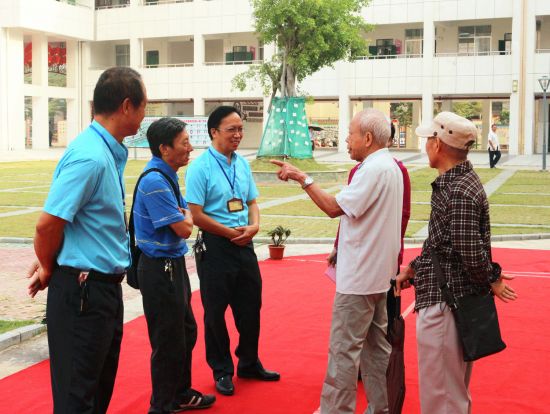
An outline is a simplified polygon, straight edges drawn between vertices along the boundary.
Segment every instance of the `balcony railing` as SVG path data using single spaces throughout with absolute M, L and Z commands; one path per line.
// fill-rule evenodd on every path
M 550 53 L 550 49 L 536 49 L 536 53 Z
M 389 55 L 371 55 L 359 57 L 356 58 L 356 60 L 361 60 L 380 59 L 393 59 L 397 58 L 397 59 L 418 58 L 422 58 L 423 54 L 391 54 Z
M 255 64 L 259 64 L 263 63 L 263 60 L 247 60 L 243 61 L 232 61 L 212 62 L 205 62 L 204 64 L 208 66 L 225 65 L 244 65 Z
M 170 63 L 160 64 L 144 65 L 140 67 L 147 68 L 156 68 L 175 67 L 192 67 L 193 65 L 192 61 L 191 63 Z
M 92 8 L 92 0 L 55 0 L 58 2 L 76 6 L 88 8 Z
M 435 54 L 435 57 L 450 57 L 471 56 L 494 56 L 505 55 L 509 55 L 512 53 L 509 51 L 486 51 L 484 52 L 439 52 Z
M 130 5 L 130 0 L 96 0 L 95 4 L 95 8 L 96 10 L 107 9 L 120 8 L 129 7 Z
M 195 0 L 141 0 L 139 5 L 145 6 L 149 6 L 162 4 L 181 3 L 192 2 Z

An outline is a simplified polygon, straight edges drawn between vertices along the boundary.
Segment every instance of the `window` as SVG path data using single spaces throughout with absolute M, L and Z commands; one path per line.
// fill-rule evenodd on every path
M 458 53 L 468 55 L 488 55 L 491 51 L 491 25 L 482 25 L 478 26 L 459 26 L 458 31 Z
M 115 45 L 116 59 L 116 66 L 120 67 L 125 66 L 130 66 L 130 46 L 128 45 Z
M 420 29 L 405 29 L 405 55 L 422 55 L 423 51 L 423 29 L 419 28 Z
M 147 51 L 146 54 L 146 66 L 149 67 L 157 67 L 159 64 L 159 51 L 157 50 L 153 50 L 151 51 Z
M 376 54 L 380 56 L 393 55 L 397 54 L 396 53 L 396 48 L 394 44 L 394 40 L 392 39 L 377 39 L 376 42 Z

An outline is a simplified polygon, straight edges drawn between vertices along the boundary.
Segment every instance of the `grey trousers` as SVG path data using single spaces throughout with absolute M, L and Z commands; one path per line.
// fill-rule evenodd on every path
M 449 308 L 443 302 L 419 310 L 416 321 L 420 402 L 422 414 L 470 414 L 472 407 L 471 397 L 468 389 L 473 363 L 463 362 L 462 352 L 453 315 Z
M 342 414 L 355 412 L 358 370 L 360 364 L 362 373 L 364 373 L 363 382 L 369 402 L 366 413 L 371 414 L 388 413 L 386 378 L 386 373 L 391 347 L 385 337 L 387 329 L 386 293 L 367 295 L 352 295 L 336 293 L 333 306 L 328 365 L 327 371 L 321 394 L 321 414 Z

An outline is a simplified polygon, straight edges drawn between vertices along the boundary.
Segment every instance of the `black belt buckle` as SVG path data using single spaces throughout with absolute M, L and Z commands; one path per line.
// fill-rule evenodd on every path
M 124 278 L 126 274 L 127 273 L 115 274 L 107 274 L 103 273 L 93 270 L 91 270 L 88 275 L 86 279 L 91 280 L 109 283 L 120 284 Z

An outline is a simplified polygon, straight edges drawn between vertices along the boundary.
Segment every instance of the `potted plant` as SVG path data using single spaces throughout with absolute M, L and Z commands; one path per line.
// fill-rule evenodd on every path
M 291 230 L 279 225 L 267 233 L 269 237 L 271 237 L 273 243 L 269 245 L 270 258 L 274 260 L 280 260 L 283 258 L 285 246 L 284 244 L 288 237 L 291 234 Z

